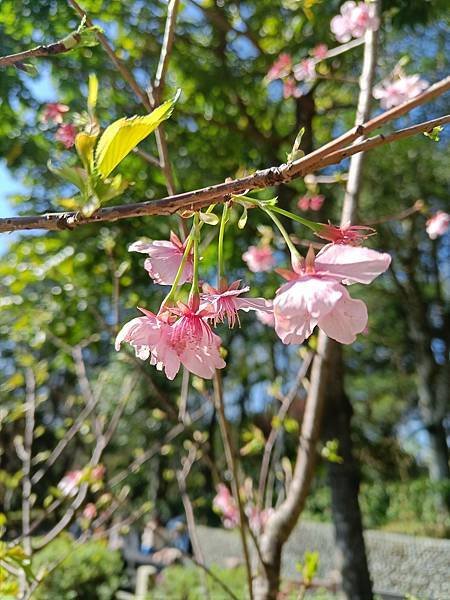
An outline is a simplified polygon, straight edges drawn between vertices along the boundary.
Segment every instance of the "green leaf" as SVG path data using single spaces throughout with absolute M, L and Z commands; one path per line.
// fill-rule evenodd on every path
M 424 135 L 432 140 L 432 141 L 437 142 L 440 140 L 440 134 L 443 130 L 443 126 L 437 126 L 432 129 L 432 130 L 428 132 L 424 132 Z
M 248 214 L 247 209 L 244 205 L 243 207 L 243 211 L 241 216 L 239 219 L 238 224 L 238 228 L 240 229 L 244 229 L 247 222 Z
M 98 143 L 95 155 L 96 167 L 103 178 L 106 178 L 119 163 L 144 139 L 151 133 L 165 120 L 170 117 L 179 94 L 172 99 L 167 101 L 146 116 L 136 116 L 129 118 L 122 118 L 109 125 L 103 133 Z
M 211 213 L 204 213 L 200 212 L 199 215 L 200 220 L 206 224 L 214 226 L 218 224 L 219 223 L 219 219 L 218 215 Z
M 93 169 L 94 161 L 94 149 L 98 135 L 97 133 L 79 132 L 75 139 L 75 146 L 78 154 L 88 173 L 92 173 Z
M 293 145 L 292 150 L 287 156 L 287 162 L 289 163 L 294 161 L 304 156 L 304 152 L 299 149 L 305 130 L 305 127 L 302 127 L 298 133 L 295 140 Z
M 87 175 L 85 170 L 79 167 L 72 167 L 63 163 L 60 167 L 56 167 L 50 160 L 47 163 L 48 168 L 51 172 L 65 181 L 71 183 L 77 187 L 80 191 L 84 190 L 86 183 Z
M 93 114 L 95 110 L 97 104 L 98 94 L 98 81 L 97 76 L 93 73 L 89 74 L 88 89 L 88 97 L 87 101 L 88 111 Z
M 321 451 L 321 456 L 330 462 L 340 464 L 344 462 L 342 457 L 338 454 L 339 446 L 339 442 L 336 438 L 332 440 L 328 440 L 324 446 Z

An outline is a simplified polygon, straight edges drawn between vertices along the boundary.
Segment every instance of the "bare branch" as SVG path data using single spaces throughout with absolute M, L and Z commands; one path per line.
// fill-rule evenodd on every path
M 32 488 L 31 471 L 32 447 L 34 434 L 36 403 L 36 383 L 34 374 L 31 368 L 27 368 L 25 373 L 26 387 L 26 400 L 25 427 L 23 445 L 23 455 L 22 468 L 23 472 L 22 487 L 22 530 L 24 549 L 27 554 L 31 556 L 31 540 L 30 536 L 31 514 L 31 498 Z
M 130 218 L 154 215 L 164 216 L 171 215 L 183 209 L 198 210 L 212 203 L 220 203 L 229 199 L 231 194 L 241 194 L 250 190 L 267 188 L 279 183 L 283 183 L 339 162 L 355 154 L 369 150 L 384 144 L 391 143 L 418 133 L 432 131 L 433 128 L 450 122 L 450 114 L 397 131 L 387 135 L 381 134 L 347 147 L 342 147 L 338 139 L 331 143 L 291 163 L 265 169 L 245 177 L 152 201 L 135 204 L 121 205 L 100 210 L 91 217 L 83 217 L 79 212 L 48 213 L 38 216 L 9 217 L 0 219 L 0 232 L 35 229 L 56 230 L 73 229 L 78 226 L 90 223 L 109 222 Z M 356 138 L 366 132 L 366 125 L 351 130 Z M 450 77 L 445 82 L 450 90 Z

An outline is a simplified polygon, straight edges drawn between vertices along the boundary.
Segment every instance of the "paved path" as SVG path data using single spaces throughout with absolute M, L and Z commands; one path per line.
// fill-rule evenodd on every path
M 406 594 L 411 594 L 422 600 L 450 600 L 450 540 L 443 540 L 373 531 L 367 531 L 365 535 L 368 551 L 370 568 L 375 590 L 379 593 L 386 593 L 386 598 L 404 598 Z M 294 564 L 302 560 L 305 551 L 319 551 L 320 556 L 319 579 L 330 579 L 336 571 L 332 525 L 312 522 L 302 522 L 294 531 L 285 549 L 283 560 L 283 575 L 290 579 L 298 579 Z M 199 535 L 202 548 L 208 564 L 227 566 L 229 559 L 240 555 L 240 545 L 236 532 L 199 526 Z

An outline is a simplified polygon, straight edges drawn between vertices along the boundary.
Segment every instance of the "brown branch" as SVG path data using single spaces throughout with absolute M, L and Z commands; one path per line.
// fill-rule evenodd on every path
M 279 427 L 272 427 L 269 435 L 266 441 L 263 457 L 261 464 L 258 489 L 258 502 L 261 507 L 264 503 L 264 498 L 272 451 L 279 434 Z M 294 383 L 289 391 L 283 398 L 277 414 L 278 421 L 282 421 L 286 415 L 309 368 L 313 357 L 313 353 L 309 352 L 301 364 Z
M 241 194 L 253 189 L 262 189 L 297 178 L 330 165 L 336 164 L 353 155 L 421 132 L 431 131 L 434 127 L 450 122 L 450 114 L 442 117 L 428 121 L 385 135 L 381 134 L 344 148 L 336 141 L 327 145 L 328 151 L 321 150 L 315 151 L 292 163 L 265 169 L 245 177 L 152 201 L 137 204 L 121 205 L 100 210 L 88 219 L 77 212 L 48 213 L 38 216 L 5 217 L 0 219 L 0 232 L 35 229 L 56 230 L 73 229 L 77 226 L 92 223 L 117 221 L 121 219 L 154 215 L 169 216 L 183 209 L 198 210 L 212 203 L 224 202 L 233 194 Z M 365 132 L 365 125 L 357 129 L 360 134 Z M 450 76 L 446 87 L 450 88 Z M 334 148 L 339 144 L 339 150 Z
M 25 377 L 26 383 L 26 399 L 25 428 L 23 442 L 23 455 L 22 468 L 23 472 L 22 487 L 22 532 L 24 549 L 28 556 L 31 556 L 31 539 L 30 535 L 31 521 L 31 503 L 32 483 L 31 474 L 32 448 L 34 433 L 36 405 L 36 383 L 34 374 L 32 368 L 27 368 Z
M 19 66 L 27 60 L 34 58 L 49 57 L 68 52 L 74 49 L 82 41 L 82 34 L 78 31 L 74 31 L 64 38 L 55 42 L 45 45 L 40 45 L 30 49 L 9 55 L 0 57 L 0 67 L 5 67 L 13 65 L 17 65 Z

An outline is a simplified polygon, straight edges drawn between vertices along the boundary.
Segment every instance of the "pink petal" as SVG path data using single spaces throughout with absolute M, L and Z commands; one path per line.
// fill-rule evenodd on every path
M 316 272 L 334 276 L 341 280 L 346 284 L 357 283 L 369 284 L 379 275 L 387 270 L 391 261 L 391 256 L 386 253 L 381 253 L 367 248 L 340 244 L 327 244 L 317 255 L 315 261 L 315 266 Z
M 318 323 L 319 328 L 325 332 L 327 336 L 343 344 L 350 344 L 354 342 L 356 338 L 356 334 L 363 332 L 367 326 L 368 318 L 367 307 L 363 301 L 351 298 L 345 288 L 343 288 L 343 294 L 340 300 L 336 304 L 332 311 L 319 318 Z

